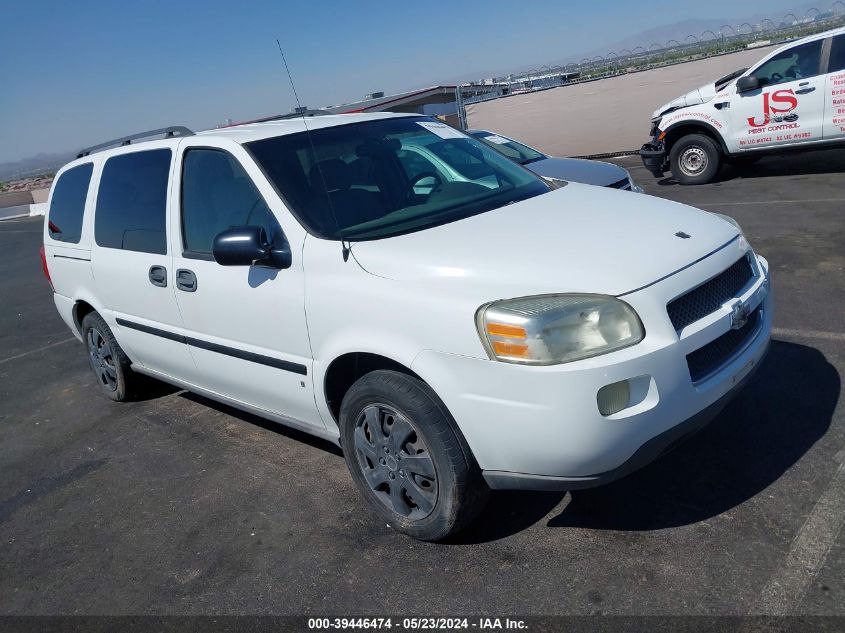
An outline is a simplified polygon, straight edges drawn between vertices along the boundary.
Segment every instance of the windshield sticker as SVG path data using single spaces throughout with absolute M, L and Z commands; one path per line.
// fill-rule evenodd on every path
M 487 136 L 483 137 L 485 141 L 497 144 L 506 144 L 511 141 L 507 138 L 497 135 Z
M 465 138 L 463 134 L 451 127 L 443 123 L 437 122 L 417 122 L 419 126 L 424 128 L 443 139 L 458 139 Z

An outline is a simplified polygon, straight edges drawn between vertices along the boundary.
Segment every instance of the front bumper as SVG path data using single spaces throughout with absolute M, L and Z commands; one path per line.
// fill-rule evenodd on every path
M 647 143 L 642 146 L 639 153 L 643 163 L 644 167 L 656 177 L 662 177 L 666 169 L 666 165 L 667 159 L 664 145 L 661 141 L 660 143 Z
M 491 487 L 546 490 L 580 488 L 598 485 L 623 476 L 656 458 L 680 439 L 707 423 L 746 382 L 766 354 L 772 325 L 772 301 L 767 263 L 758 257 L 757 274 L 738 299 L 751 310 L 759 310 L 760 318 L 746 340 L 717 369 L 698 382 L 692 381 L 686 356 L 731 331 L 731 306 L 727 304 L 677 333 L 665 312 L 667 302 L 728 268 L 746 245 L 739 239 L 710 257 L 645 289 L 623 296 L 646 324 L 646 338 L 638 345 L 594 358 L 553 366 L 524 366 L 428 351 L 419 354 L 411 368 L 431 385 L 450 410 Z M 624 379 L 631 383 L 631 399 L 625 409 L 605 417 L 598 410 L 596 397 L 600 388 Z
M 754 363 L 750 372 L 727 393 L 701 411 L 677 425 L 652 438 L 639 447 L 631 457 L 619 466 L 609 471 L 590 476 L 574 477 L 547 476 L 497 471 L 484 471 L 483 475 L 490 489 L 510 489 L 544 491 L 563 491 L 590 488 L 607 484 L 626 476 L 654 461 L 675 448 L 710 423 L 742 389 L 756 372 L 768 348 L 768 338 L 763 353 L 758 361 Z

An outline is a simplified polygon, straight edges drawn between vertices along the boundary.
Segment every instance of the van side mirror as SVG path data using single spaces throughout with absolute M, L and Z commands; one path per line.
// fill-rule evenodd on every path
M 753 75 L 745 76 L 739 78 L 736 83 L 737 91 L 741 93 L 750 91 L 755 90 L 760 88 L 760 83 L 757 77 Z
M 258 226 L 241 226 L 228 229 L 220 233 L 214 238 L 212 250 L 213 256 L 217 263 L 224 266 L 260 266 L 278 269 L 288 269 L 292 264 L 292 254 L 288 244 L 275 245 L 270 242 L 264 229 Z

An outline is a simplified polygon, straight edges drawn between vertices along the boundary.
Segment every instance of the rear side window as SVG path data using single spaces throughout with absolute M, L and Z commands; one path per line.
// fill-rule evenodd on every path
M 225 151 L 201 148 L 188 150 L 184 156 L 182 178 L 182 221 L 183 245 L 186 254 L 211 255 L 214 236 L 232 227 L 250 225 L 263 227 L 269 238 L 276 240 L 279 236 L 281 229 L 255 185 L 238 161 Z
M 839 35 L 833 38 L 831 47 L 828 71 L 830 73 L 838 72 L 845 69 L 845 35 Z
M 95 238 L 98 245 L 103 247 L 158 254 L 166 254 L 166 198 L 172 151 L 168 149 L 158 149 L 115 156 L 108 159 L 103 169 L 97 199 L 95 218 Z
M 50 237 L 54 240 L 71 243 L 76 243 L 80 241 L 85 204 L 93 169 L 92 163 L 87 163 L 68 170 L 61 175 L 55 186 L 49 210 L 48 231 Z

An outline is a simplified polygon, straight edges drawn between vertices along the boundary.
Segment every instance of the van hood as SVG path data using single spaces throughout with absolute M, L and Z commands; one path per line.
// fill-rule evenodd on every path
M 423 282 L 428 288 L 442 284 L 462 284 L 462 292 L 481 291 L 496 297 L 563 292 L 594 293 L 620 295 L 652 283 L 719 249 L 739 235 L 735 227 L 718 216 L 681 204 L 646 195 L 634 195 L 618 190 L 571 183 L 563 188 L 498 209 L 433 228 L 391 238 L 353 243 L 351 253 L 360 266 L 373 275 L 405 282 Z
M 709 102 L 716 96 L 716 84 L 713 82 L 709 82 L 663 105 L 653 112 L 652 118 L 656 118 L 669 111 Z

